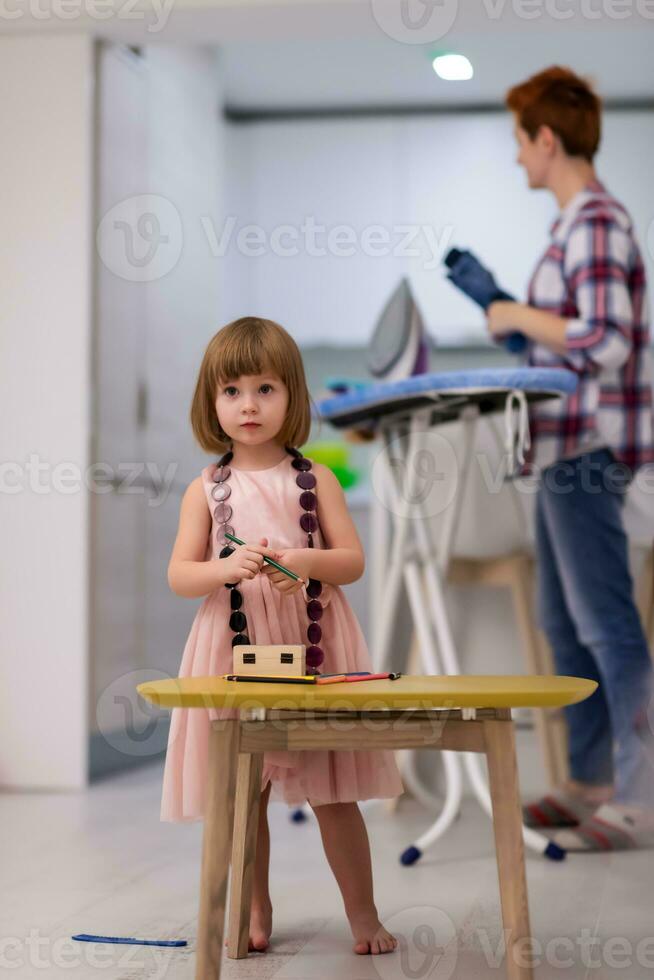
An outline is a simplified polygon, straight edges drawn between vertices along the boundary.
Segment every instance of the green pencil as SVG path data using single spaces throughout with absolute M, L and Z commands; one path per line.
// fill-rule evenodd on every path
M 270 564 L 294 580 L 298 581 L 302 581 L 299 576 L 267 556 L 264 556 L 264 561 Z M 244 541 L 225 531 L 225 537 L 240 545 L 246 544 Z

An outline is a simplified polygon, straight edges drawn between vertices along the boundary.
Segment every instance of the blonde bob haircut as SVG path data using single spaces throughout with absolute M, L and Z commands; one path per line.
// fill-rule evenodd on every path
M 212 454 L 222 454 L 231 448 L 232 441 L 219 424 L 215 405 L 219 386 L 245 375 L 256 375 L 269 372 L 277 376 L 287 388 L 289 399 L 285 421 L 275 438 L 280 445 L 298 448 L 308 440 L 311 426 L 311 402 L 299 348 L 293 339 L 281 325 L 271 320 L 247 315 L 231 322 L 216 333 L 207 346 L 200 369 L 190 411 L 190 420 L 195 439 L 203 449 Z

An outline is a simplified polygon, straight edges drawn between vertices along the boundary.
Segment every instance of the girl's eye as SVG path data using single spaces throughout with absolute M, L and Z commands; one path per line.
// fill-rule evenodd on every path
M 229 386 L 225 386 L 223 390 L 225 394 L 229 395 L 233 392 L 236 392 L 237 390 L 236 386 L 232 385 L 227 385 Z M 273 390 L 273 386 L 267 383 L 263 383 L 260 387 L 260 391 L 263 391 L 263 389 L 267 389 L 266 393 Z

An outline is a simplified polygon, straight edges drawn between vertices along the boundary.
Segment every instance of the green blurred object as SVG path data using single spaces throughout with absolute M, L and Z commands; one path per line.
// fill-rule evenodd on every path
M 349 447 L 341 442 L 316 441 L 308 443 L 302 447 L 302 452 L 311 459 L 330 468 L 336 476 L 344 491 L 356 485 L 359 480 L 360 473 L 348 465 L 350 452 Z

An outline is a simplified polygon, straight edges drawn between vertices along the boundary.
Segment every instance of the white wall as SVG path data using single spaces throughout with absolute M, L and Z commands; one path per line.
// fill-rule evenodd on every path
M 151 45 L 147 50 L 150 90 L 148 131 L 151 192 L 163 195 L 175 205 L 183 220 L 183 244 L 178 262 L 168 275 L 148 285 L 146 353 L 149 409 L 146 433 L 146 458 L 155 462 L 163 473 L 170 464 L 176 467 L 174 487 L 159 506 L 146 508 L 147 546 L 146 550 L 145 645 L 142 664 L 177 676 L 186 637 L 199 602 L 172 595 L 165 575 L 178 525 L 181 492 L 211 460 L 194 441 L 188 416 L 201 359 L 209 339 L 225 321 L 223 306 L 223 266 L 211 251 L 202 222 L 207 216 L 215 221 L 221 210 L 224 181 L 224 127 L 222 121 L 222 70 L 220 54 L 194 46 Z
M 229 125 L 228 213 L 238 217 L 226 256 L 230 287 L 227 295 L 229 317 L 255 311 L 282 321 L 300 342 L 357 345 L 367 342 L 373 324 L 394 284 L 402 275 L 409 274 L 432 334 L 449 343 L 485 336 L 481 313 L 442 277 L 440 256 L 450 244 L 472 248 L 496 273 L 503 287 L 523 297 L 529 276 L 547 240 L 549 224 L 555 215 L 555 202 L 546 192 L 529 192 L 523 171 L 517 167 L 509 115 L 495 114 L 269 122 Z M 600 175 L 633 212 L 644 253 L 647 232 L 654 215 L 649 164 L 654 156 L 654 112 L 606 112 L 603 146 L 597 161 Z M 308 215 L 328 230 L 339 224 L 349 225 L 355 238 L 354 255 L 310 255 L 302 226 Z M 249 223 L 261 226 L 267 237 L 263 255 L 246 257 L 237 245 L 237 232 Z M 382 225 L 389 237 L 384 257 L 364 254 L 362 231 L 372 225 Z M 296 256 L 275 255 L 269 237 L 275 228 L 289 224 L 297 237 L 282 236 L 282 246 L 298 249 Z M 410 247 L 418 251 L 412 258 L 398 254 L 404 224 L 418 232 Z M 424 225 L 431 226 L 436 248 L 428 246 Z M 650 278 L 654 278 L 654 255 L 646 253 Z M 328 237 L 325 231 L 316 241 L 324 248 Z
M 94 494 L 91 513 L 93 546 L 91 640 L 90 778 L 146 760 L 161 750 L 170 712 L 160 712 L 154 731 L 135 690 L 155 670 L 176 677 L 195 607 L 200 604 L 172 595 L 165 576 L 177 528 L 182 491 L 209 461 L 193 440 L 189 422 L 189 408 L 204 347 L 219 324 L 221 270 L 203 235 L 202 218 L 217 211 L 223 176 L 221 160 L 222 100 L 220 59 L 214 50 L 198 46 L 158 44 L 144 47 L 137 54 L 121 45 L 102 45 L 98 60 L 98 226 L 104 230 L 97 269 L 94 458 L 113 468 L 139 459 L 166 481 L 167 492 L 152 489 L 143 473 L 137 487 L 118 486 L 109 494 Z M 152 735 L 145 740 L 131 731 L 147 729 Z
M 0 210 L 4 232 L 0 246 L 2 273 L 0 385 L 3 424 L 2 535 L 0 646 L 2 681 L 0 688 L 0 786 L 81 786 L 86 780 L 88 501 L 85 489 L 56 489 L 54 468 L 65 463 L 83 474 L 89 459 L 90 336 L 91 310 L 91 194 L 93 55 L 91 40 L 81 36 L 0 38 L 0 129 L 4 146 L 0 159 Z M 34 490 L 25 466 L 32 456 L 50 468 L 38 477 L 43 490 Z M 7 486 L 21 486 L 19 492 L 7 492 Z
M 178 520 L 180 495 L 170 492 L 159 508 L 144 501 L 140 519 L 147 537 L 146 580 L 136 600 L 144 607 L 147 638 L 139 647 L 139 663 L 123 663 L 127 619 L 116 601 L 111 662 L 96 670 L 94 689 L 89 666 L 94 649 L 88 597 L 95 570 L 91 566 L 90 494 L 85 484 L 94 444 L 103 458 L 110 443 L 118 459 L 129 463 L 135 456 L 109 427 L 104 444 L 92 425 L 99 381 L 93 367 L 103 348 L 94 341 L 93 272 L 97 261 L 93 188 L 95 51 L 89 37 L 0 37 L 0 115 L 5 153 L 0 154 L 0 211 L 3 220 L 0 384 L 3 425 L 0 583 L 3 609 L 0 630 L 0 788 L 82 788 L 87 782 L 89 731 L 96 729 L 97 691 L 124 675 L 129 686 L 133 670 L 155 667 L 175 675 L 194 608 L 167 589 L 166 568 Z M 189 482 L 207 462 L 192 440 L 187 412 L 203 347 L 220 323 L 221 268 L 206 245 L 199 218 L 217 210 L 222 181 L 220 71 L 214 51 L 196 46 L 155 46 L 148 51 L 149 81 L 147 135 L 151 166 L 136 175 L 139 193 L 161 194 L 175 205 L 184 222 L 182 251 L 173 270 L 151 283 L 126 283 L 146 293 L 147 373 L 150 397 L 145 459 L 161 465 L 178 464 L 177 483 Z M 31 454 L 51 467 L 70 463 L 83 477 L 72 493 L 58 488 L 46 472 L 38 477 L 46 492 L 33 491 L 25 466 Z M 119 364 L 113 374 L 119 402 L 128 366 Z M 125 557 L 115 546 L 110 566 L 124 569 Z M 122 310 L 114 304 L 108 312 L 109 329 Z
M 154 490 L 143 472 L 136 487 L 118 486 L 109 494 L 93 494 L 91 515 L 92 531 L 91 699 L 89 713 L 91 779 L 148 759 L 161 750 L 170 713 L 161 711 L 156 730 L 149 725 L 135 687 L 154 670 L 176 676 L 196 603 L 172 595 L 165 575 L 177 528 L 182 490 L 208 462 L 189 431 L 189 407 L 202 351 L 218 324 L 221 274 L 203 236 L 201 218 L 216 211 L 222 180 L 220 137 L 222 109 L 220 61 L 213 49 L 188 45 L 151 45 L 135 53 L 120 44 L 102 45 L 98 60 L 98 163 L 97 220 L 102 232 L 97 269 L 93 456 L 103 465 L 121 468 L 138 459 L 166 482 L 167 491 Z M 137 734 L 147 727 L 152 736 L 144 739 Z
M 220 55 L 216 51 L 195 46 L 151 45 L 146 52 L 149 81 L 149 116 L 148 120 L 149 184 L 152 193 L 165 197 L 179 212 L 182 223 L 182 237 L 178 260 L 170 272 L 147 286 L 149 409 L 148 453 L 159 462 L 170 462 L 172 452 L 180 467 L 179 479 L 192 480 L 207 462 L 191 436 L 188 414 L 199 367 L 207 342 L 223 323 L 223 267 L 205 233 L 205 220 L 216 223 L 221 212 L 224 180 L 224 144 L 222 72 Z

